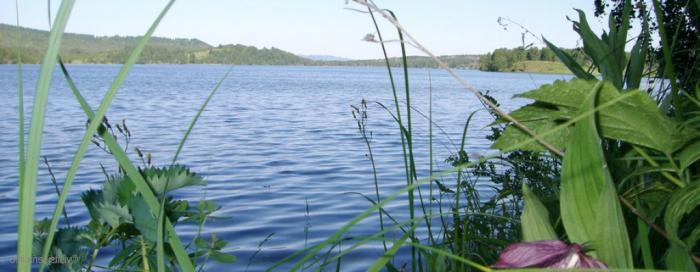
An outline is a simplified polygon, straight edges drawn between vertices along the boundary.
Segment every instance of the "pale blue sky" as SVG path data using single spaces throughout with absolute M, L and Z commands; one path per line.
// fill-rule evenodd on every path
M 324 54 L 350 58 L 378 58 L 382 55 L 377 45 L 361 41 L 365 34 L 375 32 L 369 15 L 346 10 L 345 7 L 361 7 L 351 2 L 348 6 L 344 0 L 228 0 L 183 0 L 177 1 L 156 32 L 156 36 L 190 38 L 197 38 L 213 45 L 235 43 L 265 47 L 275 47 L 298 54 Z M 513 47 L 521 44 L 520 28 L 512 27 L 506 32 L 497 22 L 497 17 L 507 17 L 523 25 L 563 47 L 575 47 L 579 41 L 565 15 L 576 18 L 573 8 L 581 8 L 589 14 L 589 19 L 596 30 L 602 30 L 601 20 L 592 16 L 593 0 L 492 0 L 488 1 L 448 0 L 419 1 L 415 0 L 375 0 L 379 6 L 393 10 L 406 28 L 422 43 L 437 54 L 471 54 L 484 53 L 500 47 Z M 102 35 L 138 35 L 143 34 L 167 1 L 158 0 L 112 0 L 78 0 L 75 5 L 67 27 L 68 32 Z M 24 27 L 47 29 L 46 0 L 20 0 L 20 22 Z M 16 17 L 14 0 L 0 0 L 0 22 L 14 24 Z M 395 36 L 394 31 L 384 24 L 386 36 Z M 52 11 L 56 11 L 60 1 L 52 0 Z M 528 42 L 536 42 L 533 38 L 528 38 Z

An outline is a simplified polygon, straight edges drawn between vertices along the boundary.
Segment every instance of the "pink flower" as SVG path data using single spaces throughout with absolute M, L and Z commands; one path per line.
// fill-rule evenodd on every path
M 585 254 L 583 246 L 575 243 L 568 245 L 564 242 L 557 240 L 543 240 L 532 242 L 518 243 L 510 245 L 501 253 L 497 262 L 491 267 L 504 269 L 507 268 L 557 268 L 561 269 L 574 268 L 608 268 L 605 264 Z

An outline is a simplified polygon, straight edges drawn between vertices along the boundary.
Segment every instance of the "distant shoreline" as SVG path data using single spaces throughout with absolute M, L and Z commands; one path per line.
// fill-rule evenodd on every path
M 327 65 L 305 64 L 235 64 L 239 66 L 278 66 L 301 67 L 324 67 L 347 68 L 351 67 L 364 68 L 385 68 L 385 65 Z M 477 71 L 487 73 L 511 73 L 534 74 L 561 75 L 572 75 L 572 73 L 565 71 L 491 71 L 487 71 L 474 68 L 450 68 L 457 70 Z M 208 65 L 227 66 L 231 64 L 213 63 L 138 63 L 134 65 L 143 65 L 156 66 L 160 65 L 167 66 L 187 66 Z M 66 63 L 66 65 L 96 65 L 115 66 L 123 64 L 121 63 Z M 408 68 L 417 69 L 431 69 L 442 70 L 442 68 L 436 67 L 410 66 Z M 0 65 L 8 66 L 11 65 L 16 65 L 16 63 L 0 63 Z M 24 63 L 21 65 L 40 65 L 40 63 Z M 399 68 L 402 66 L 392 66 L 392 68 Z

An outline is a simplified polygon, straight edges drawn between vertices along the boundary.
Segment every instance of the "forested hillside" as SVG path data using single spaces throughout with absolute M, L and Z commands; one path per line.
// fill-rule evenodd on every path
M 312 61 L 287 52 L 274 48 L 269 49 L 265 48 L 259 49 L 251 46 L 237 45 L 223 45 L 215 47 L 197 39 L 177 39 L 153 37 L 143 52 L 139 60 L 140 63 L 173 63 L 177 64 L 194 63 L 229 63 L 237 60 L 241 63 L 248 64 L 306 64 Z M 123 63 L 140 37 L 111 36 L 107 37 L 82 34 L 65 33 L 61 47 L 61 55 L 66 63 Z M 39 63 L 48 43 L 48 32 L 29 28 L 21 28 L 22 60 L 26 63 Z M 16 62 L 18 32 L 15 26 L 0 24 L 0 63 L 11 63 Z M 246 48 L 244 55 L 238 56 Z
M 384 59 L 355 60 L 312 60 L 275 48 L 259 48 L 238 44 L 212 46 L 198 39 L 167 38 L 153 37 L 139 58 L 138 63 L 157 64 L 216 64 L 237 63 L 255 65 L 310 65 L 333 66 L 383 66 L 387 64 Z M 123 63 L 126 59 L 140 37 L 132 36 L 98 36 L 83 34 L 65 33 L 61 47 L 61 56 L 66 63 Z M 39 63 L 46 49 L 49 34 L 47 31 L 28 28 L 21 28 L 22 59 L 24 63 Z M 17 58 L 17 50 L 18 34 L 17 27 L 5 24 L 0 24 L 0 63 L 15 63 Z M 438 57 L 452 68 L 469 69 L 475 69 L 480 68 L 481 55 L 451 55 Z M 437 68 L 437 64 L 430 57 L 420 56 L 407 56 L 408 67 L 424 67 Z M 402 66 L 402 58 L 391 58 L 389 63 L 393 66 Z

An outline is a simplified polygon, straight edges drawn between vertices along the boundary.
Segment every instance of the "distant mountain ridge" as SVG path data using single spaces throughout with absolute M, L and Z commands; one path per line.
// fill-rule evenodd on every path
M 254 65 L 305 65 L 328 66 L 386 66 L 385 59 L 359 60 L 352 60 L 334 56 L 322 55 L 299 56 L 277 48 L 260 48 L 238 44 L 233 44 L 214 46 L 197 39 L 152 37 L 139 59 L 137 63 L 156 64 L 223 64 L 234 63 Z M 65 33 L 61 45 L 61 56 L 66 63 L 123 63 L 128 57 L 131 51 L 140 38 L 139 36 L 98 36 L 86 34 Z M 22 59 L 23 63 L 40 63 L 48 43 L 49 31 L 21 27 Z M 16 26 L 5 24 L 0 24 L 0 63 L 16 63 L 17 53 L 18 30 Z M 478 68 L 480 55 L 454 55 L 439 57 L 453 68 L 466 68 L 473 69 Z M 428 57 L 418 56 L 408 56 L 408 67 L 437 67 L 436 63 Z M 402 66 L 401 58 L 391 58 L 389 63 L 393 66 Z

